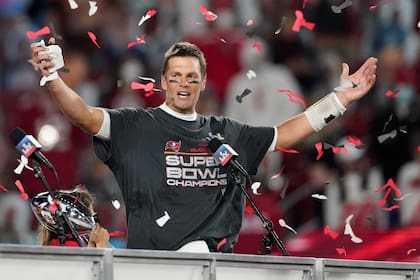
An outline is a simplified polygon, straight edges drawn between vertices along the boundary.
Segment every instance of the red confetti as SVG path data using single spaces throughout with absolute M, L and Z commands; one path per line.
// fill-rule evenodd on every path
M 29 39 L 35 39 L 40 36 L 45 35 L 47 35 L 51 33 L 49 26 L 46 26 L 35 32 L 28 31 L 26 34 Z
M 315 144 L 315 148 L 316 148 L 318 154 L 317 155 L 316 161 L 317 160 L 319 160 L 323 155 L 323 143 L 321 142 L 319 142 Z
M 286 149 L 279 146 L 277 146 L 276 149 L 277 150 L 288 153 L 299 153 L 299 151 L 292 149 Z
M 142 36 L 135 41 L 131 42 L 128 43 L 128 48 L 134 47 L 133 46 L 138 44 L 145 43 L 144 38 L 144 33 Z
M 346 250 L 343 246 L 342 248 L 336 248 L 336 250 L 339 255 L 343 255 L 346 256 Z
M 382 209 L 386 211 L 391 211 L 395 209 L 399 209 L 401 207 L 398 205 L 392 205 L 391 207 L 383 208 Z
M 158 12 L 154 9 L 152 9 L 148 11 L 144 17 L 143 15 L 138 24 L 138 26 L 140 26 L 146 21 L 155 15 Z
M 254 41 L 252 45 L 252 48 L 254 48 L 259 52 L 260 52 L 262 48 L 260 44 L 256 41 Z
M 362 141 L 360 139 L 350 136 L 347 137 L 347 142 L 354 145 L 356 148 L 362 145 Z
M 218 243 L 216 248 L 217 248 L 218 251 L 220 251 L 220 249 L 223 245 L 227 243 L 227 238 L 222 239 L 219 243 Z
M 57 205 L 59 204 L 59 200 L 58 202 L 55 198 L 53 201 L 52 199 L 52 202 L 49 207 L 50 212 L 54 213 L 56 212 L 58 208 Z
M 410 249 L 407 251 L 407 255 L 410 255 L 411 253 L 416 251 L 416 249 L 412 248 L 414 249 Z
M 385 94 L 387 97 L 391 97 L 394 98 L 398 96 L 399 92 L 399 90 L 398 90 L 394 92 L 392 90 L 388 90 Z
M 309 22 L 308 22 L 304 19 L 302 11 L 298 10 L 295 11 L 296 19 L 292 27 L 292 30 L 295 32 L 299 32 L 301 27 L 305 27 L 310 30 L 313 30 L 314 26 L 315 28 L 315 23 Z
M 324 235 L 326 235 L 332 238 L 333 239 L 337 239 L 339 235 L 339 234 L 331 230 L 329 226 L 328 225 L 324 227 Z
M 255 19 L 249 19 L 246 24 L 246 26 L 250 26 L 254 24 L 256 21 Z
M 97 43 L 97 39 L 95 34 L 91 32 L 88 32 L 88 35 L 95 45 L 99 48 L 100 48 L 99 44 Z
M 8 189 L 0 184 L 0 189 L 4 191 L 4 192 L 8 192 Z
M 390 189 L 389 188 L 386 192 L 386 193 L 382 199 L 378 201 L 378 205 L 380 206 L 384 206 L 386 204 L 386 200 L 392 190 Z
M 202 5 L 199 7 L 199 11 L 204 15 L 206 20 L 209 21 L 215 21 L 217 19 L 217 15 L 210 11 L 208 11 L 206 7 Z
M 18 188 L 21 193 L 21 198 L 24 200 L 28 200 L 28 195 L 25 191 L 23 186 L 20 180 L 16 180 L 15 183 L 16 187 Z
M 332 147 L 332 150 L 334 154 L 342 153 L 347 154 L 349 154 L 349 152 L 346 147 Z
M 288 89 L 279 89 L 281 90 L 277 90 L 277 92 L 282 93 L 284 92 L 287 93 L 289 100 L 291 103 L 295 104 L 295 99 L 303 105 L 304 109 L 306 109 L 306 103 L 305 101 L 299 94 Z
M 150 17 L 154 16 L 157 12 L 155 9 L 152 9 L 150 10 L 145 14 Z
M 126 234 L 125 231 L 113 231 L 115 232 L 110 232 L 109 235 L 110 237 L 123 236 Z
M 309 0 L 303 0 L 302 9 L 305 8 L 308 1 Z
M 396 197 L 401 197 L 401 192 L 392 178 L 390 178 L 382 187 L 376 190 L 375 191 L 375 192 L 379 192 L 386 189 L 388 187 L 389 187 L 393 190 L 394 190 Z

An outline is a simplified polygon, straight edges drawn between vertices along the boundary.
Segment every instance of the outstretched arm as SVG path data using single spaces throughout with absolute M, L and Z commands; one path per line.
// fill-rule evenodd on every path
M 92 135 L 96 134 L 101 128 L 104 116 L 103 112 L 100 108 L 92 107 L 85 103 L 83 99 L 74 91 L 66 85 L 64 81 L 59 76 L 57 79 L 49 81 L 45 84 L 52 99 L 68 119 L 86 132 Z M 41 70 L 43 76 L 49 76 L 51 73 L 46 69 L 55 66 L 52 58 L 48 53 L 42 53 L 48 50 L 47 47 L 37 43 L 31 44 L 32 58 L 34 64 L 34 68 L 36 71 Z M 53 44 L 56 41 L 52 38 L 49 42 Z
M 277 140 L 276 145 L 277 149 L 282 148 L 290 148 L 298 143 L 319 129 L 325 126 L 328 122 L 323 120 L 330 117 L 328 106 L 333 106 L 328 103 L 336 97 L 330 96 L 328 101 L 325 97 L 306 110 L 306 113 L 302 113 L 292 118 L 277 126 Z M 340 86 L 350 83 L 350 87 L 346 87 L 335 93 L 338 100 L 344 108 L 347 108 L 350 104 L 366 95 L 375 83 L 376 77 L 377 59 L 370 56 L 356 72 L 349 76 L 349 66 L 344 63 L 342 64 L 343 68 L 340 78 Z M 320 116 L 325 114 L 322 119 L 322 123 L 320 120 L 308 119 L 312 117 L 314 113 Z M 334 117 L 338 117 L 339 113 L 338 111 Z M 315 112 L 309 114 L 307 112 Z

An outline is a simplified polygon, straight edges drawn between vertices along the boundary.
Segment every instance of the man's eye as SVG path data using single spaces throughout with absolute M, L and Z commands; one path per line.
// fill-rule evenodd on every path
M 200 82 L 197 80 L 189 80 L 188 82 L 191 84 L 197 84 Z
M 169 82 L 172 83 L 179 83 L 179 81 L 175 79 L 170 79 Z

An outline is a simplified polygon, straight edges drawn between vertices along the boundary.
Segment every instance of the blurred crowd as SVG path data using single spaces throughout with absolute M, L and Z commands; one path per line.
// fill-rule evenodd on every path
M 39 76 L 29 63 L 31 43 L 54 36 L 62 48 L 67 72 L 60 74 L 66 83 L 80 94 L 90 105 L 116 108 L 123 106 L 138 107 L 158 106 L 163 102 L 164 95 L 160 90 L 160 67 L 164 52 L 175 41 L 186 40 L 196 44 L 204 51 L 208 66 L 207 88 L 201 95 L 198 107 L 199 113 L 223 115 L 254 125 L 275 125 L 300 112 L 338 85 L 343 62 L 349 63 L 351 73 L 370 55 L 379 58 L 376 84 L 371 92 L 321 132 L 310 137 L 293 150 L 268 155 L 254 178 L 262 183 L 256 198 L 264 213 L 276 223 L 280 217 L 299 233 L 315 227 L 329 226 L 333 230 L 343 230 L 346 217 L 353 213 L 353 223 L 361 230 L 382 230 L 387 228 L 420 224 L 417 214 L 420 207 L 420 43 L 420 3 L 416 0 L 377 1 L 353 0 L 351 5 L 336 12 L 332 7 L 341 5 L 345 0 L 199 0 L 97 0 L 97 12 L 89 16 L 91 1 L 71 0 L 14 0 L 0 2 L 0 29 L 1 33 L 0 58 L 0 184 L 9 191 L 0 190 L 0 243 L 34 244 L 37 225 L 28 202 L 22 199 L 14 183 L 19 178 L 30 198 L 46 189 L 27 167 L 20 175 L 14 172 L 20 156 L 8 137 L 14 127 L 20 127 L 40 141 L 45 154 L 58 171 L 59 182 L 46 170 L 46 176 L 52 188 L 68 188 L 83 183 L 94 194 L 101 223 L 109 232 L 125 230 L 124 204 L 115 181 L 108 169 L 93 154 L 91 138 L 67 121 L 49 99 L 44 88 L 39 86 Z M 243 235 L 261 234 L 261 225 L 247 208 L 243 229 Z M 293 31 L 296 10 L 302 11 L 306 21 L 316 23 L 312 30 L 303 26 L 298 32 Z M 131 82 L 145 83 L 156 81 L 154 94 L 131 89 Z M 52 34 L 30 39 L 26 32 L 39 30 L 48 25 Z M 202 5 L 218 17 L 211 22 L 199 11 Z M 151 10 L 157 10 L 156 14 L 140 24 L 140 19 Z M 283 238 L 293 238 L 289 231 L 279 229 Z M 113 245 L 124 247 L 123 234 Z M 88 31 L 96 35 L 97 47 L 88 35 Z M 128 42 L 138 42 L 129 48 Z

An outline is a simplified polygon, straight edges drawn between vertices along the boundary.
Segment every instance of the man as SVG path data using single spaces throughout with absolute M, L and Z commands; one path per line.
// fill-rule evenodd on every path
M 201 51 L 193 44 L 183 42 L 175 44 L 166 52 L 161 75 L 161 88 L 167 92 L 165 102 L 157 108 L 144 109 L 140 108 L 105 109 L 89 106 L 71 89 L 61 79 L 55 70 L 62 54 L 39 43 L 31 44 L 33 62 L 43 73 L 49 94 L 66 116 L 76 125 L 93 136 L 95 152 L 99 158 L 107 164 L 114 174 L 125 199 L 128 229 L 128 248 L 175 250 L 232 252 L 240 230 L 245 201 L 243 194 L 230 177 L 230 169 L 217 165 L 208 146 L 208 137 L 218 135 L 239 153 L 238 160 L 250 174 L 255 174 L 258 166 L 267 151 L 291 147 L 312 133 L 321 129 L 330 121 L 342 113 L 349 104 L 365 95 L 375 82 L 376 58 L 370 58 L 353 74 L 349 76 L 349 67 L 344 64 L 339 88 L 302 113 L 275 127 L 252 127 L 224 117 L 211 117 L 198 115 L 195 110 L 200 93 L 206 87 L 206 61 Z

